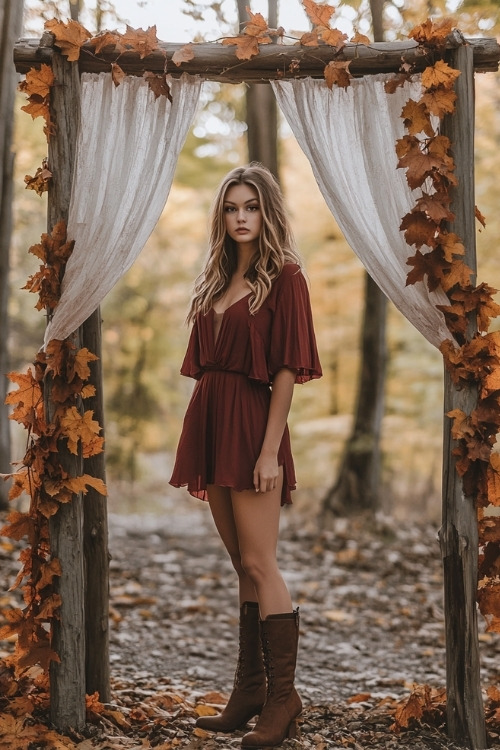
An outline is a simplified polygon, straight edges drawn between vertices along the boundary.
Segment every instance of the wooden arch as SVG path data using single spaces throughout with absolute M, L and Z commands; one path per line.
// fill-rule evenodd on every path
M 85 693 L 98 691 L 102 700 L 109 701 L 108 579 L 107 521 L 105 499 L 90 488 L 83 513 L 82 496 L 75 496 L 73 502 L 62 506 L 50 522 L 52 552 L 62 561 L 63 574 L 58 585 L 62 596 L 61 619 L 54 632 L 55 645 L 62 662 L 51 666 L 51 720 L 61 730 L 83 727 L 85 719 Z M 450 737 L 478 750 L 486 747 L 486 734 L 481 691 L 476 606 L 478 536 L 474 498 L 467 497 L 455 467 L 450 420 L 444 426 L 443 485 L 443 522 L 439 534 L 444 570 L 448 732 Z M 168 72 L 175 76 L 187 73 L 226 83 L 261 82 L 298 75 L 322 78 L 324 66 L 332 59 L 350 61 L 350 72 L 356 76 L 399 71 L 402 56 L 419 70 L 427 64 L 416 43 L 411 42 L 374 43 L 367 47 L 349 44 L 339 53 L 326 45 L 315 48 L 269 44 L 248 62 L 236 59 L 234 48 L 215 43 L 196 45 L 195 58 Z M 60 220 L 67 222 L 79 115 L 79 77 L 82 72 L 108 71 L 118 54 L 104 49 L 97 59 L 91 46 L 84 43 L 79 61 L 71 64 L 59 54 L 49 33 L 40 40 L 20 40 L 14 47 L 14 63 L 21 74 L 43 63 L 51 64 L 57 84 L 51 90 L 51 114 L 55 129 L 49 140 L 49 167 L 56 176 L 49 189 L 48 231 Z M 462 72 L 456 84 L 457 104 L 455 113 L 446 117 L 441 129 L 451 139 L 458 180 L 451 208 L 456 217 L 449 230 L 459 234 L 466 248 L 465 263 L 476 272 L 474 200 L 474 72 L 498 71 L 500 48 L 495 39 L 466 39 L 454 32 L 448 43 L 448 64 Z M 126 74 L 141 75 L 145 70 L 163 73 L 165 62 L 184 45 L 168 44 L 142 60 L 135 51 L 120 54 L 120 65 Z M 458 391 L 446 374 L 444 413 L 456 408 L 470 414 L 477 398 L 473 388 Z M 100 314 L 97 310 L 75 334 L 77 342 L 101 356 Z M 85 472 L 104 478 L 104 454 L 86 460 Z M 102 425 L 103 421 L 101 375 L 97 371 L 97 398 L 91 406 Z M 81 459 L 66 456 L 67 469 L 73 477 L 82 474 Z M 85 660 L 85 640 L 93 645 Z M 93 561 L 84 571 L 84 559 Z M 48 398 L 47 410 L 54 409 Z M 92 612 L 84 602 L 92 602 Z

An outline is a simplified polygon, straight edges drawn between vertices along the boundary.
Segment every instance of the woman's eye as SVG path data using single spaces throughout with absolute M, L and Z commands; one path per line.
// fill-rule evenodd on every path
M 224 209 L 225 212 L 230 213 L 228 212 L 233 212 L 235 210 L 234 207 L 228 206 L 227 205 Z
M 259 206 L 255 205 L 253 206 L 249 206 L 248 209 L 250 211 L 255 211 L 259 210 Z

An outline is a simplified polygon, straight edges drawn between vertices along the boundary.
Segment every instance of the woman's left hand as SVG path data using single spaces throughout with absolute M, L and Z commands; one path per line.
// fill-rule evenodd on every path
M 276 453 L 261 452 L 255 466 L 253 476 L 254 487 L 256 492 L 269 492 L 276 488 L 279 475 L 279 467 Z

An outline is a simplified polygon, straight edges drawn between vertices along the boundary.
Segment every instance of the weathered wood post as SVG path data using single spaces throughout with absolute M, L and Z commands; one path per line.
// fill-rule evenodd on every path
M 98 493 L 94 488 L 89 487 L 84 503 L 85 602 L 86 664 L 86 693 L 91 694 L 98 692 L 101 702 L 110 702 L 109 627 L 109 562 L 108 539 L 107 504 L 106 498 Z M 91 375 L 90 382 L 95 385 L 96 395 L 86 400 L 86 408 L 94 412 L 94 417 L 104 430 L 104 413 L 101 332 L 101 313 L 99 307 L 85 322 L 82 327 L 82 345 L 100 358 L 91 364 Z M 84 472 L 105 481 L 105 454 L 101 453 L 84 459 Z
M 53 623 L 52 646 L 60 658 L 60 663 L 52 662 L 50 670 L 50 707 L 51 721 L 60 730 L 81 729 L 85 722 L 85 641 L 83 543 L 83 512 L 82 495 L 74 495 L 71 503 L 63 504 L 49 522 L 51 554 L 60 560 L 63 574 L 55 580 L 56 590 L 61 596 L 60 620 Z M 48 231 L 52 229 L 57 222 L 62 220 L 67 223 L 75 155 L 76 140 L 79 121 L 79 99 L 80 83 L 77 63 L 70 63 L 54 49 L 52 57 L 52 66 L 56 84 L 51 88 L 51 115 L 55 128 L 49 139 L 48 150 L 49 167 L 53 175 L 49 188 L 48 203 Z M 60 447 L 61 462 L 70 476 L 83 475 L 83 457 L 71 455 L 65 445 Z M 48 418 L 52 417 L 54 406 L 51 397 L 51 386 L 49 377 L 46 383 L 45 402 Z M 81 335 L 79 331 L 74 334 L 74 340 L 77 347 L 81 346 Z
M 476 597 L 477 593 L 478 549 L 478 534 L 475 498 L 465 494 L 462 480 L 456 470 L 456 461 L 452 451 L 456 444 L 451 435 L 452 420 L 445 417 L 443 456 L 443 502 L 442 525 L 439 534 L 444 573 L 444 603 L 446 636 L 447 712 L 448 734 L 452 739 L 465 743 L 473 750 L 487 748 L 484 712 L 481 691 Z M 462 72 L 455 84 L 457 98 L 455 114 L 445 117 L 441 132 L 451 140 L 458 185 L 452 192 L 451 208 L 456 218 L 448 227 L 460 236 L 466 248 L 464 262 L 476 273 L 475 210 L 474 187 L 474 84 L 473 51 L 467 44 L 461 44 L 449 53 L 448 64 Z M 444 414 L 458 408 L 468 415 L 477 406 L 477 391 L 473 386 L 457 390 L 446 371 L 445 376 Z M 469 320 L 467 339 L 472 338 L 476 330 L 475 320 Z

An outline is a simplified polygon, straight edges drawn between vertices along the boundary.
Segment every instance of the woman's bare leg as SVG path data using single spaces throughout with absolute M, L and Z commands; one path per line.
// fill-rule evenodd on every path
M 280 476 L 275 489 L 264 493 L 257 493 L 253 490 L 239 492 L 231 491 L 233 521 L 236 538 L 239 544 L 239 553 L 242 567 L 255 589 L 262 619 L 271 614 L 292 612 L 292 604 L 290 595 L 278 567 L 276 556 L 279 528 L 281 493 L 283 478 L 282 470 L 280 470 Z
M 215 525 L 223 543 L 229 553 L 233 566 L 237 572 L 239 583 L 239 601 L 241 605 L 247 601 L 258 601 L 254 585 L 242 566 L 239 542 L 233 511 L 230 488 L 209 485 L 207 489 L 210 508 Z

